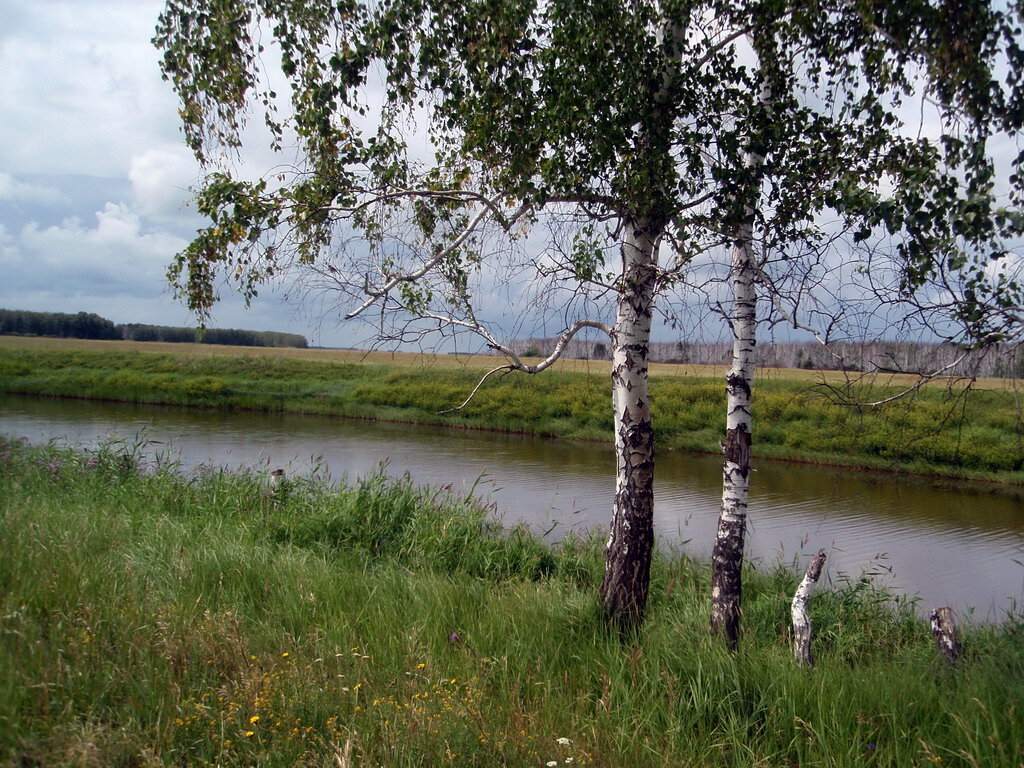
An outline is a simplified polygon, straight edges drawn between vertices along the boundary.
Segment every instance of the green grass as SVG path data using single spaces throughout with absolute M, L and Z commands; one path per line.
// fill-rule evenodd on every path
M 649 618 L 635 642 L 624 643 L 603 629 L 595 597 L 602 570 L 598 543 L 573 539 L 552 550 L 521 530 L 502 532 L 472 499 L 450 497 L 376 474 L 339 489 L 310 477 L 273 492 L 258 477 L 217 472 L 184 477 L 172 467 L 141 467 L 132 454 L 103 448 L 89 454 L 0 443 L 0 530 L 6 550 L 0 561 L 0 764 L 83 766 L 235 765 L 286 766 L 570 766 L 1017 766 L 1024 757 L 1024 626 L 1018 616 L 1001 626 L 966 630 L 966 656 L 956 669 L 939 663 L 925 625 L 861 581 L 814 598 L 817 667 L 812 672 L 793 667 L 787 637 L 788 604 L 796 580 L 787 572 L 747 574 L 743 636 L 738 654 L 727 654 L 706 635 L 708 569 L 702 562 L 662 556 L 655 562 Z
M 442 413 L 462 403 L 480 377 L 479 365 L 346 360 L 232 353 L 193 355 L 67 346 L 0 346 L 0 388 L 5 392 L 231 409 L 307 413 L 507 431 L 582 440 L 611 440 L 610 385 L 606 373 L 597 370 L 549 371 L 537 377 L 514 375 L 492 378 L 461 412 Z M 829 381 L 828 386 L 799 378 L 775 376 L 758 381 L 754 399 L 756 456 L 958 476 L 1024 482 L 1024 428 L 1015 391 L 1006 388 L 955 391 L 929 386 L 881 408 L 861 408 L 843 402 L 881 399 L 899 391 L 893 383 Z M 725 395 L 722 380 L 704 375 L 653 375 L 651 400 L 659 448 L 718 453 L 724 422 Z

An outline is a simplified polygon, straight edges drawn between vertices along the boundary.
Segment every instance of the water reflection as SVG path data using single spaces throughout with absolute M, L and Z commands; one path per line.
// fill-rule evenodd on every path
M 486 433 L 285 415 L 244 414 L 13 397 L 0 400 L 0 431 L 40 442 L 60 437 L 81 445 L 109 437 L 149 440 L 151 452 L 174 450 L 185 465 L 204 463 L 239 466 L 261 463 L 303 473 L 322 459 L 335 476 L 364 474 L 387 460 L 392 473 L 409 472 L 419 482 L 452 486 L 458 492 L 476 491 L 493 502 L 506 522 L 524 521 L 557 541 L 568 532 L 607 524 L 614 485 L 614 458 L 610 447 Z M 1023 491 L 762 461 L 752 479 L 751 520 L 748 540 L 752 556 L 764 562 L 801 558 L 823 546 L 830 551 L 829 574 L 856 574 L 878 564 L 892 569 L 886 583 L 903 593 L 919 597 L 923 608 L 939 605 L 974 606 L 977 618 L 1000 619 L 1014 600 L 1024 602 L 1024 501 Z M 687 552 L 708 554 L 715 531 L 721 484 L 719 458 L 664 452 L 658 458 L 656 485 L 656 530 L 665 543 L 686 543 Z

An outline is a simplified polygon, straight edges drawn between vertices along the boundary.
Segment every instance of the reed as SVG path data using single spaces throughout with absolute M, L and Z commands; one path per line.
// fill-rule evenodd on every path
M 374 474 L 338 487 L 316 474 L 273 487 L 257 475 L 207 471 L 185 475 L 171 465 L 145 466 L 131 446 L 80 453 L 7 441 L 0 444 L 0 532 L 6 547 L 0 573 L 0 764 L 81 766 L 238 765 L 285 766 L 625 766 L 1017 766 L 1024 755 L 1024 619 L 1012 614 L 1002 626 L 968 627 L 960 666 L 949 670 L 936 658 L 928 630 L 907 605 L 894 603 L 862 579 L 820 593 L 813 603 L 816 669 L 798 669 L 791 662 L 786 626 L 795 576 L 787 569 L 748 573 L 744 635 L 738 654 L 725 653 L 706 635 L 708 565 L 682 557 L 660 555 L 655 564 L 650 614 L 641 634 L 628 643 L 604 632 L 594 594 L 601 574 L 599 543 L 572 539 L 551 548 L 522 531 L 501 531 L 475 501 Z

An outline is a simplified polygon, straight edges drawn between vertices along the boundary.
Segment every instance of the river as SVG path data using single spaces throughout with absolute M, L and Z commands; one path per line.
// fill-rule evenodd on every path
M 8 396 L 0 398 L 0 432 L 35 442 L 58 440 L 85 447 L 110 438 L 145 442 L 148 454 L 171 453 L 186 466 L 209 464 L 232 467 L 260 465 L 300 474 L 323 462 L 335 477 L 364 474 L 386 461 L 392 474 L 408 472 L 417 482 L 451 486 L 460 494 L 474 488 L 507 524 L 523 521 L 555 542 L 568 533 L 608 524 L 614 484 L 614 456 L 609 446 L 488 433 L 293 415 L 239 413 Z M 922 611 L 945 604 L 976 620 L 995 621 L 1024 608 L 1024 489 L 844 470 L 755 460 L 747 538 L 750 555 L 762 564 L 803 562 L 822 546 L 829 551 L 828 572 L 832 584 L 869 572 L 895 592 L 917 598 Z M 655 521 L 660 543 L 698 555 L 709 555 L 716 526 L 721 484 L 719 457 L 664 452 L 657 457 Z

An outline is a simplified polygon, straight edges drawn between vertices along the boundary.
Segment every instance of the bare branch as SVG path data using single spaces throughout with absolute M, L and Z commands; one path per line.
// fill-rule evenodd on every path
M 525 365 L 512 349 L 506 346 L 495 343 L 492 347 L 513 361 L 515 369 L 531 374 L 539 373 L 554 364 L 562 355 L 569 341 L 580 331 L 585 328 L 594 328 L 602 331 L 611 336 L 612 328 L 608 324 L 597 321 L 581 320 L 574 323 L 559 335 L 552 353 L 539 363 L 533 366 Z
M 823 337 L 818 329 L 804 324 L 798 321 L 795 314 L 787 311 L 781 300 L 781 293 L 775 286 L 773 281 L 762 269 L 760 265 L 755 264 L 754 269 L 761 284 L 765 286 L 775 309 L 794 329 L 803 330 L 811 334 L 820 345 L 842 365 L 846 364 L 844 358 L 831 348 L 827 339 Z
M 897 400 L 918 390 L 929 382 L 937 378 L 944 376 L 946 372 L 954 368 L 964 361 L 969 356 L 970 350 L 964 352 L 952 362 L 933 372 L 927 373 L 917 373 L 918 379 L 913 385 L 894 395 L 877 401 L 852 404 L 861 407 L 877 407 Z
M 465 408 L 490 376 L 501 371 L 519 371 L 529 374 L 536 374 L 548 368 L 561 358 L 569 341 L 584 328 L 593 328 L 601 330 L 610 335 L 613 329 L 605 323 L 589 320 L 581 320 L 574 323 L 559 335 L 553 351 L 542 361 L 535 365 L 526 365 L 513 349 L 499 342 L 489 330 L 477 321 L 468 321 L 426 312 L 422 317 L 436 320 L 440 322 L 470 330 L 484 338 L 490 347 L 505 356 L 509 363 L 492 369 L 482 376 L 467 398 L 459 406 L 439 412 L 441 414 L 456 412 Z
M 533 374 L 543 371 L 560 359 L 569 341 L 584 328 L 595 328 L 611 335 L 612 327 L 599 321 L 587 320 L 579 320 L 564 330 L 558 337 L 553 352 L 537 365 L 526 365 L 512 348 L 499 342 L 488 329 L 476 320 L 468 321 L 427 312 L 420 316 L 448 324 L 464 328 L 478 334 L 487 341 L 489 347 L 502 354 L 510 361 L 509 365 L 511 369 Z
M 481 378 L 468 396 L 459 406 L 437 412 L 440 414 L 445 414 L 460 411 L 468 405 L 479 390 L 489 377 L 495 373 L 502 371 L 509 372 L 516 369 L 514 365 L 509 364 L 497 367 L 489 371 Z
M 420 198 L 457 201 L 459 200 L 479 202 L 491 211 L 499 221 L 504 221 L 500 208 L 492 199 L 478 192 L 456 188 L 436 190 L 405 188 L 398 188 L 388 191 L 380 191 L 372 193 L 371 198 L 355 206 L 329 206 L 325 210 L 348 213 L 355 213 L 377 203 L 394 200 Z M 517 212 L 512 220 L 502 225 L 507 229 L 515 219 L 523 214 Z
M 398 285 L 405 282 L 413 282 L 423 277 L 463 244 L 477 229 L 487 217 L 487 213 L 495 211 L 493 205 L 481 209 L 454 240 L 446 247 L 425 262 L 417 269 L 410 272 L 392 276 L 380 289 L 371 289 L 368 284 L 365 289 L 368 298 L 358 307 L 345 315 L 345 319 L 351 319 L 359 315 Z M 506 223 L 506 230 L 529 210 L 528 206 L 524 203 Z

